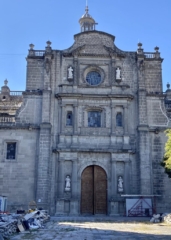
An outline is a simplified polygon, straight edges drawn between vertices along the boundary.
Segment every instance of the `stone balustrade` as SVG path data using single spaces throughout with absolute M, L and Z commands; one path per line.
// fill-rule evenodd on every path
M 145 58 L 155 58 L 155 53 L 149 52 L 144 52 Z
M 39 57 L 43 57 L 45 53 L 45 51 L 43 50 L 35 50 L 31 49 L 30 51 L 29 49 L 29 57 L 32 56 L 33 56 L 36 57 L 34 56 Z
M 0 116 L 0 123 L 11 123 L 15 122 L 15 117 L 13 116 Z

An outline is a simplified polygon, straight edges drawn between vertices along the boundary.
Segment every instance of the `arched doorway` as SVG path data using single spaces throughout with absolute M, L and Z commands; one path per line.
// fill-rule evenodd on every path
M 107 179 L 106 172 L 101 167 L 96 165 L 92 165 L 84 169 L 81 176 L 81 214 L 106 214 L 107 212 Z

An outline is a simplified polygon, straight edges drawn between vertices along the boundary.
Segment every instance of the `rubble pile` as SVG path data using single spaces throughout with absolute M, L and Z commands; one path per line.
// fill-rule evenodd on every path
M 1 214 L 0 215 L 0 233 L 3 238 L 7 238 L 11 235 L 17 232 L 17 228 L 18 216 L 13 215 Z
M 150 220 L 151 223 L 157 223 L 162 222 L 171 223 L 171 214 L 167 213 L 162 213 L 158 214 L 154 214 L 152 218 Z
M 33 211 L 26 214 L 1 214 L 0 212 L 0 240 L 4 238 L 4 239 L 8 239 L 11 235 L 17 232 L 21 232 L 27 230 L 32 230 L 45 227 L 42 225 L 50 219 L 50 217 L 45 210 L 35 210 L 37 211 Z
M 165 215 L 164 213 L 163 220 L 164 222 L 169 223 L 171 224 L 171 212 L 170 214 L 166 213 Z

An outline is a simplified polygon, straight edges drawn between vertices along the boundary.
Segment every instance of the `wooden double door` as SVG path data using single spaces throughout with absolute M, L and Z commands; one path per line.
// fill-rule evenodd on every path
M 81 213 L 84 214 L 106 214 L 107 212 L 107 179 L 106 172 L 101 167 L 94 165 L 93 165 L 84 169 L 84 170 L 81 177 Z

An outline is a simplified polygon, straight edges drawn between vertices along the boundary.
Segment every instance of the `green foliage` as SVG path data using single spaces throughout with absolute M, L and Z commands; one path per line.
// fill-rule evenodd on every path
M 168 139 L 165 145 L 165 153 L 163 158 L 163 162 L 161 164 L 165 169 L 165 171 L 168 175 L 170 179 L 171 177 L 171 129 L 169 129 L 165 131 L 166 135 L 168 138 Z

